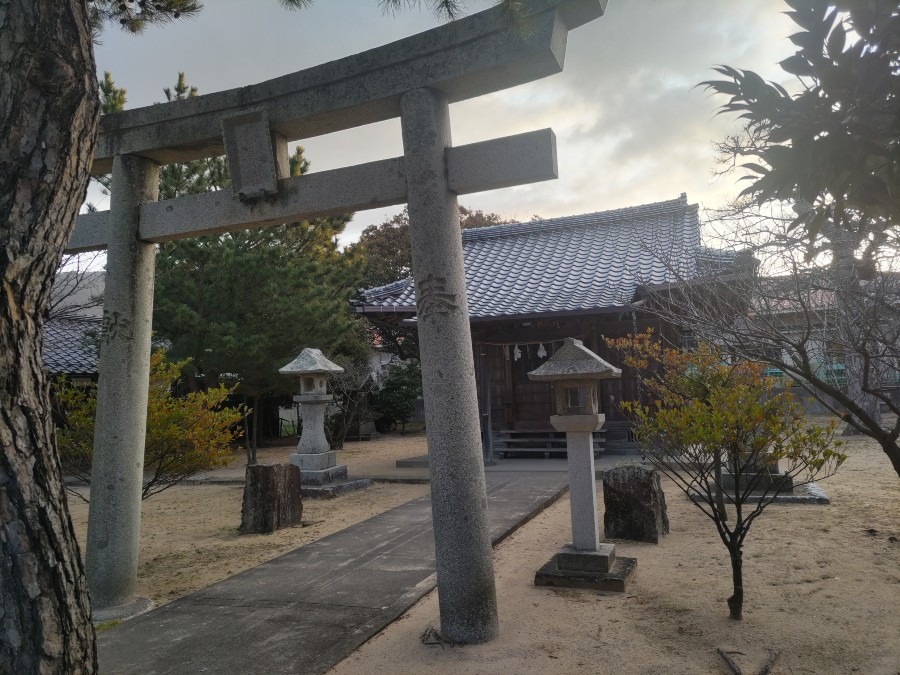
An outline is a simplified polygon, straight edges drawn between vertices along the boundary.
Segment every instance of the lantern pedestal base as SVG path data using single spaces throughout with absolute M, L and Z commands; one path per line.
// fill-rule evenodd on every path
M 567 544 L 554 556 L 557 561 L 557 567 L 563 571 L 584 572 L 607 573 L 613 569 L 616 559 L 614 544 L 600 544 L 597 551 L 581 550 L 574 548 L 571 544 Z
M 615 546 L 610 544 L 600 544 L 597 551 L 580 551 L 569 546 L 562 547 L 535 575 L 534 585 L 539 586 L 578 588 L 615 592 L 625 592 L 636 570 L 637 562 L 635 558 L 615 557 Z
M 301 467 L 301 485 L 323 485 L 347 479 L 347 465 L 337 465 L 319 470 L 303 470 Z M 295 463 L 293 460 L 293 454 L 291 457 L 291 463 Z
M 337 467 L 336 461 L 337 451 L 326 451 L 328 452 L 310 453 L 304 454 L 294 453 L 289 456 L 289 462 L 299 467 L 301 474 L 309 472 L 321 471 Z

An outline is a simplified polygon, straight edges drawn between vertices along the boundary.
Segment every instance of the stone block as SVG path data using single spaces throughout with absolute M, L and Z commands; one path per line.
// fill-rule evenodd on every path
M 302 516 L 301 481 L 301 471 L 294 465 L 286 463 L 248 466 L 246 472 L 240 532 L 244 534 L 259 533 L 270 533 L 289 526 L 299 524 Z
M 566 570 L 559 567 L 559 552 L 535 574 L 534 585 L 539 586 L 578 588 L 615 592 L 625 592 L 635 572 L 638 561 L 634 558 L 623 557 L 617 558 L 608 572 Z
M 611 544 L 600 544 L 597 551 L 586 551 L 574 549 L 570 546 L 566 546 L 558 552 L 556 557 L 558 569 L 566 571 L 583 572 L 606 573 L 612 570 L 616 559 L 615 552 L 615 546 Z
M 190 200 L 169 200 L 144 204 L 141 211 L 140 239 L 157 243 L 185 238 L 241 230 L 246 228 L 400 204 L 406 201 L 407 189 L 402 156 L 355 166 L 317 172 L 281 181 L 278 185 L 278 199 L 246 203 L 234 198 L 230 190 L 192 195 Z M 460 195 L 501 186 L 550 179 L 546 162 L 539 158 L 523 170 L 515 158 L 531 145 L 530 133 L 477 143 L 477 152 L 469 150 L 469 145 L 446 148 L 449 173 L 451 159 L 464 152 L 470 156 L 465 162 L 454 162 L 452 172 L 461 171 L 479 158 L 492 168 L 479 184 L 451 172 L 448 178 L 455 181 Z M 109 241 L 111 224 L 108 211 L 80 215 L 66 249 L 70 253 L 104 249 Z M 277 176 L 282 155 L 276 144 L 275 157 Z
M 316 470 L 306 471 L 301 473 L 301 484 L 306 485 L 324 485 L 338 481 L 343 480 L 347 478 L 347 465 L 339 465 L 322 470 Z M 291 455 L 292 459 L 299 455 Z
M 551 424 L 555 430 L 569 433 L 574 432 L 592 432 L 600 428 L 603 424 L 605 419 L 605 415 L 597 414 L 581 414 L 579 415 L 552 415 L 550 418 Z
M 567 440 L 568 467 L 570 491 L 570 504 L 572 528 L 572 544 L 574 549 L 586 551 L 597 551 L 599 540 L 595 471 L 593 452 L 593 439 L 590 430 L 568 431 L 566 436 Z M 571 416 L 575 417 L 590 417 L 588 416 Z
M 815 481 L 807 484 L 797 486 L 789 492 L 782 492 L 775 495 L 766 495 L 761 492 L 750 492 L 745 501 L 748 504 L 757 504 L 761 499 L 772 500 L 772 504 L 806 504 L 827 505 L 831 503 L 823 489 Z M 689 496 L 693 502 L 703 502 L 705 497 L 695 490 L 690 490 Z
M 223 136 L 226 156 L 234 194 L 242 200 L 251 200 L 277 193 L 278 166 L 275 155 L 266 110 L 255 110 L 227 117 L 222 120 Z
M 289 456 L 289 462 L 294 465 L 298 466 L 301 472 L 301 476 L 305 476 L 308 471 L 320 471 L 331 468 L 336 466 L 336 451 L 327 451 L 329 452 L 306 454 L 294 453 Z
M 606 539 L 621 539 L 652 543 L 658 543 L 660 536 L 669 533 L 669 528 L 665 500 L 658 471 L 635 465 L 610 469 L 603 474 L 604 526 Z
M 345 478 L 335 482 L 319 485 L 305 484 L 301 486 L 301 493 L 304 498 L 317 499 L 323 499 L 334 498 L 350 492 L 365 489 L 373 485 L 373 480 L 366 478 Z
M 764 472 L 758 473 L 750 473 L 742 474 L 739 482 L 742 490 L 749 486 L 753 487 L 753 492 L 762 492 L 767 490 L 771 491 L 773 488 L 779 492 L 788 493 L 793 493 L 793 479 L 791 476 L 778 473 Z M 723 490 L 730 491 L 734 489 L 735 485 L 735 479 L 733 475 L 729 473 L 723 473 L 721 484 Z
M 558 178 L 558 173 L 555 135 L 550 128 L 538 131 L 447 149 L 448 188 L 457 195 L 490 189 L 496 189 Z

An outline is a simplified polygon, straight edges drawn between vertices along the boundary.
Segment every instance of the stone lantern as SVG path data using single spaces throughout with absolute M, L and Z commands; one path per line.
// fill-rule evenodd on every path
M 636 563 L 633 559 L 621 559 L 617 566 L 614 545 L 599 543 L 593 439 L 593 432 L 603 425 L 606 417 L 599 413 L 597 382 L 604 379 L 621 378 L 621 370 L 606 362 L 576 339 L 566 338 L 563 346 L 539 368 L 527 374 L 530 380 L 552 382 L 555 390 L 554 414 L 550 420 L 555 430 L 566 432 L 572 529 L 572 544 L 565 547 L 536 575 L 535 584 L 543 585 L 587 587 L 605 590 L 624 590 L 624 583 Z
M 369 479 L 347 480 L 347 465 L 336 465 L 336 452 L 331 450 L 325 432 L 326 405 L 334 399 L 327 391 L 327 377 L 331 374 L 343 373 L 344 369 L 328 360 L 319 349 L 305 348 L 296 359 L 278 370 L 280 374 L 299 379 L 300 394 L 294 397 L 294 401 L 299 403 L 302 423 L 302 430 L 296 451 L 289 456 L 289 461 L 300 468 L 303 496 L 333 496 L 342 492 L 370 485 Z

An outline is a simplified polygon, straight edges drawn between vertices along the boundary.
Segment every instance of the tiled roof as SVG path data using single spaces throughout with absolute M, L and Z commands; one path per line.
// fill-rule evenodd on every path
M 713 260 L 720 263 L 718 254 L 700 246 L 698 206 L 688 204 L 685 194 L 674 200 L 590 214 L 462 230 L 470 318 L 481 318 L 594 310 L 622 306 L 631 301 L 639 285 L 668 283 L 680 278 L 693 278 Z M 381 287 L 360 291 L 355 305 L 358 312 L 415 313 L 415 292 L 412 279 L 405 279 Z
M 69 375 L 92 376 L 97 374 L 97 349 L 91 342 L 91 334 L 99 334 L 102 319 L 85 318 L 51 319 L 46 322 L 44 329 L 43 356 L 45 370 L 52 375 L 65 374 Z
M 695 255 L 696 263 L 696 272 L 698 276 L 710 276 L 725 272 L 732 271 L 740 254 L 736 251 L 727 249 L 715 249 L 701 246 L 697 250 Z

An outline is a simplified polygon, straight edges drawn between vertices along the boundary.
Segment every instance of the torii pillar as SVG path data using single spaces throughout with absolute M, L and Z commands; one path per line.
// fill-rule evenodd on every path
M 479 418 L 457 198 L 449 189 L 445 150 L 451 146 L 449 107 L 446 97 L 435 89 L 421 88 L 405 93 L 401 99 L 401 120 L 417 309 L 432 497 L 432 512 L 436 554 L 436 566 L 442 636 L 455 642 L 478 643 L 492 640 L 499 632 L 491 546 L 487 518 L 486 488 L 482 457 Z
M 138 239 L 141 204 L 157 201 L 159 167 L 154 161 L 133 155 L 115 156 L 113 163 L 110 218 L 116 224 L 110 230 L 100 346 L 98 387 L 86 556 L 86 574 L 91 594 L 94 620 L 106 620 L 133 615 L 151 606 L 149 600 L 135 596 L 137 573 L 151 343 L 155 252 L 154 244 Z

